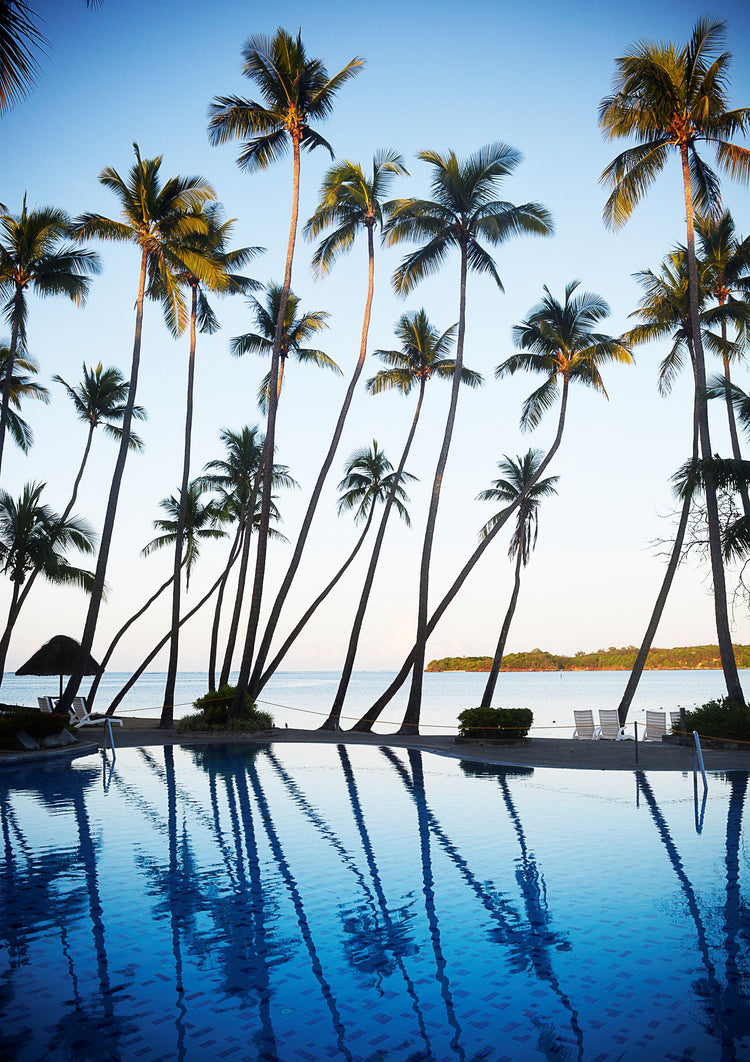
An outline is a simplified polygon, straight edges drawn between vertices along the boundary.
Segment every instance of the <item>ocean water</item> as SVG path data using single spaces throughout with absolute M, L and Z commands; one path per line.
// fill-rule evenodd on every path
M 494 699 L 497 706 L 531 708 L 534 714 L 533 734 L 544 737 L 571 737 L 574 709 L 617 708 L 629 674 L 624 671 L 591 672 L 502 672 Z M 318 727 L 327 715 L 338 685 L 338 672 L 278 672 L 262 692 L 259 705 L 271 713 L 277 726 L 310 729 Z M 646 709 L 674 710 L 682 706 L 689 708 L 725 693 L 721 671 L 715 670 L 654 671 L 644 672 L 628 719 L 643 722 Z M 487 674 L 460 672 L 424 674 L 421 728 L 423 733 L 456 733 L 458 712 L 479 704 Z M 363 716 L 395 676 L 395 672 L 364 671 L 353 674 L 341 722 L 345 730 Z M 117 709 L 120 715 L 159 716 L 165 680 L 164 672 L 146 672 Z M 0 701 L 35 705 L 37 695 L 57 695 L 59 682 L 54 678 L 20 678 L 7 672 L 0 692 Z M 180 672 L 177 683 L 175 717 L 191 712 L 193 701 L 208 690 L 204 672 Z M 379 733 L 393 732 L 401 723 L 408 691 L 408 681 L 387 707 L 373 730 Z M 101 682 L 95 708 L 103 712 L 130 675 L 112 671 Z M 750 696 L 750 670 L 739 672 L 746 692 Z M 92 681 L 86 678 L 80 690 L 85 695 Z

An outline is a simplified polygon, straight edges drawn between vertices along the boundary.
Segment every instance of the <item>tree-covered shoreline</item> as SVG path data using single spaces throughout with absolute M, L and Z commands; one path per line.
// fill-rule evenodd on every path
M 630 670 L 635 662 L 637 648 L 633 646 L 619 648 L 611 647 L 588 653 L 579 650 L 572 657 L 536 649 L 526 652 L 509 653 L 503 656 L 500 671 L 565 671 Z M 667 648 L 651 648 L 644 670 L 680 670 L 721 669 L 721 661 L 718 646 L 713 645 Z M 490 672 L 493 656 L 460 656 L 437 659 L 428 662 L 426 672 L 466 671 L 479 672 Z M 750 667 L 750 645 L 735 645 L 734 649 L 738 668 Z

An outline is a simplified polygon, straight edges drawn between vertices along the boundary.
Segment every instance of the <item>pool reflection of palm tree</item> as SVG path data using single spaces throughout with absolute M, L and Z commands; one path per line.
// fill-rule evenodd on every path
M 695 925 L 698 949 L 707 974 L 693 983 L 694 992 L 703 1003 L 706 1014 L 706 1031 L 713 1040 L 721 1043 L 721 1062 L 737 1059 L 736 1044 L 745 1039 L 750 1028 L 750 1009 L 747 990 L 742 991 L 742 981 L 747 985 L 748 974 L 741 972 L 738 961 L 741 953 L 737 937 L 746 937 L 750 923 L 750 914 L 741 898 L 739 879 L 739 847 L 742 815 L 748 784 L 747 772 L 732 772 L 727 776 L 731 789 L 727 818 L 725 855 L 726 877 L 726 896 L 723 912 L 726 958 L 726 985 L 722 984 L 711 956 L 707 931 L 694 888 L 685 870 L 677 847 L 645 773 L 636 772 L 637 787 L 643 795 L 686 900 L 689 913 Z
M 411 777 L 393 751 L 383 746 L 380 750 L 394 767 L 402 782 L 414 801 L 424 802 L 424 812 L 429 829 L 471 890 L 476 895 L 495 923 L 491 936 L 493 941 L 508 946 L 508 964 L 516 973 L 532 968 L 539 981 L 549 984 L 565 1010 L 569 1011 L 571 1026 L 577 1043 L 579 1059 L 583 1054 L 583 1041 L 577 1012 L 559 983 L 551 963 L 551 949 L 567 950 L 569 944 L 562 935 L 546 929 L 547 915 L 541 904 L 542 890 L 529 886 L 529 881 L 538 881 L 541 877 L 532 856 L 527 852 L 527 871 L 519 881 L 529 917 L 527 929 L 512 903 L 488 889 L 487 884 L 479 881 L 452 841 L 445 833 L 426 800 L 422 772 Z M 486 769 L 499 775 L 508 773 L 507 769 L 500 767 Z M 515 812 L 516 821 L 520 827 L 520 819 Z M 414 752 L 414 757 L 421 757 L 421 753 Z

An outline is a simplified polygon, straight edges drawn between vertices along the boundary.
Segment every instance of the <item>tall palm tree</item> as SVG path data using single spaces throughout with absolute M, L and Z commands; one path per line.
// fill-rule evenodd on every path
M 257 427 L 244 426 L 238 433 L 223 428 L 220 437 L 226 448 L 226 458 L 209 461 L 204 467 L 204 473 L 200 480 L 201 486 L 218 492 L 220 505 L 226 508 L 231 518 L 237 522 L 241 540 L 241 552 L 237 588 L 219 685 L 225 685 L 228 681 L 238 633 L 249 559 L 251 535 L 254 530 L 260 533 L 262 514 L 262 499 L 258 491 L 258 478 L 264 451 L 264 439 Z M 273 464 L 272 489 L 298 486 L 285 465 Z M 218 627 L 226 580 L 221 585 L 215 613 L 212 638 L 211 661 L 215 659 Z M 280 519 L 272 498 L 269 510 L 271 519 Z M 279 534 L 268 524 L 265 534 L 275 537 Z M 213 673 L 214 668 L 212 662 L 209 667 L 209 676 Z
M 43 207 L 28 211 L 24 195 L 21 214 L 16 217 L 0 206 L 0 296 L 4 301 L 3 314 L 11 329 L 0 412 L 0 468 L 2 464 L 3 448 L 10 407 L 15 358 L 20 351 L 25 350 L 29 290 L 41 297 L 64 294 L 77 305 L 84 304 L 90 285 L 90 277 L 99 272 L 99 258 L 94 252 L 66 243 L 71 234 L 71 220 L 64 211 L 51 207 Z
M 190 293 L 189 344 L 182 474 L 173 546 L 174 550 L 172 596 L 172 632 L 160 726 L 167 728 L 173 724 L 174 701 L 179 655 L 179 630 L 181 583 L 179 575 L 183 562 L 183 545 L 187 516 L 186 507 L 190 502 L 189 486 L 194 398 L 196 331 L 212 335 L 220 326 L 208 299 L 208 293 L 224 294 L 257 289 L 259 283 L 236 272 L 263 250 L 255 246 L 229 250 L 227 245 L 235 219 L 224 221 L 219 203 L 204 203 L 195 213 L 205 223 L 205 230 L 188 233 L 176 242 L 175 252 L 182 265 L 178 273 L 180 282 Z
M 2 680 L 12 632 L 32 586 L 29 576 L 40 572 L 49 582 L 58 585 L 78 585 L 89 591 L 92 584 L 92 573 L 76 567 L 67 560 L 66 553 L 72 547 L 87 555 L 94 552 L 94 535 L 88 525 L 78 518 L 63 519 L 41 501 L 46 483 L 27 483 L 18 501 L 14 499 L 5 491 L 0 489 L 0 571 L 11 579 L 11 598 L 5 628 L 0 639 L 0 684 Z
M 338 259 L 352 247 L 357 236 L 362 232 L 366 233 L 368 252 L 368 278 L 358 358 L 342 403 L 329 446 L 311 494 L 289 565 L 271 609 L 257 653 L 250 681 L 250 693 L 254 698 L 262 687 L 261 677 L 280 615 L 299 566 L 312 522 L 322 493 L 323 487 L 337 451 L 354 394 L 365 362 L 374 291 L 375 261 L 375 234 L 384 227 L 383 200 L 395 176 L 406 173 L 401 157 L 391 149 L 375 153 L 370 174 L 366 175 L 359 164 L 348 160 L 329 169 L 323 179 L 319 204 L 303 230 L 307 239 L 314 239 L 327 232 L 313 255 L 313 269 L 318 276 L 326 276 Z
M 418 311 L 403 314 L 396 325 L 396 334 L 402 343 L 401 350 L 379 350 L 374 353 L 389 367 L 381 370 L 367 382 L 370 393 L 376 394 L 395 389 L 406 395 L 418 387 L 418 396 L 415 411 L 394 479 L 392 491 L 386 499 L 359 602 L 353 623 L 342 673 L 329 716 L 322 726 L 326 729 L 337 729 L 354 664 L 360 635 L 378 563 L 392 504 L 406 464 L 419 419 L 427 383 L 434 376 L 440 379 L 452 380 L 455 369 L 455 360 L 446 357 L 454 339 L 456 326 L 452 326 L 441 334 L 430 323 L 423 308 Z M 483 381 L 480 375 L 464 367 L 462 371 L 462 383 L 472 387 L 478 387 Z
M 127 406 L 128 384 L 119 369 L 112 367 L 104 369 L 101 362 L 90 368 L 83 364 L 81 382 L 75 386 L 71 386 L 57 373 L 52 379 L 63 386 L 74 407 L 77 416 L 88 428 L 82 459 L 75 479 L 71 496 L 63 515 L 63 519 L 67 518 L 76 502 L 79 488 L 88 460 L 95 430 L 100 426 L 110 438 L 120 441 L 122 434 L 121 422 L 124 418 Z M 134 451 L 143 451 L 143 441 L 131 431 L 129 448 Z M 132 411 L 132 418 L 144 421 L 147 416 L 142 406 L 134 405 Z
M 521 569 L 527 566 L 536 543 L 538 528 L 538 510 L 542 500 L 556 493 L 555 484 L 560 477 L 554 476 L 539 479 L 537 473 L 544 457 L 543 451 L 530 449 L 525 454 L 514 459 L 506 455 L 497 464 L 502 476 L 492 482 L 492 486 L 478 494 L 478 500 L 504 503 L 504 507 L 512 503 L 523 494 L 523 498 L 515 509 L 515 525 L 508 551 L 511 560 L 515 559 L 514 585 L 510 601 L 505 615 L 480 707 L 491 707 L 508 634 L 520 592 Z M 485 539 L 503 512 L 497 514 L 486 523 L 480 534 Z
M 14 442 L 27 454 L 33 442 L 33 432 L 29 425 L 20 415 L 22 400 L 29 398 L 49 404 L 49 393 L 46 388 L 33 379 L 38 370 L 38 364 L 27 353 L 22 356 L 16 354 L 10 385 L 10 402 L 8 411 L 7 430 Z M 4 387 L 9 359 L 10 349 L 8 344 L 4 343 L 0 345 L 0 387 Z
M 387 204 L 391 215 L 384 235 L 389 246 L 406 239 L 423 244 L 403 259 L 394 276 L 395 291 L 406 296 L 419 281 L 436 272 L 452 249 L 459 252 L 459 307 L 455 370 L 444 436 L 435 471 L 420 563 L 419 597 L 412 682 L 401 733 L 417 733 L 421 706 L 422 680 L 427 637 L 429 574 L 432 548 L 442 481 L 450 447 L 462 374 L 466 318 L 467 279 L 469 271 L 490 275 L 502 291 L 502 284 L 491 254 L 483 246 L 484 241 L 495 247 L 522 233 L 545 235 L 553 231 L 550 215 L 544 207 L 533 202 L 518 206 L 497 199 L 500 183 L 515 170 L 522 158 L 516 150 L 503 143 L 493 143 L 461 162 L 452 151 L 442 155 L 435 151 L 421 151 L 418 158 L 434 167 L 431 183 L 432 200 L 406 199 Z
M 600 296 L 585 292 L 576 295 L 577 281 L 567 285 L 564 303 L 557 301 L 545 286 L 545 296 L 524 321 L 513 327 L 513 344 L 520 350 L 498 366 L 495 373 L 497 378 L 520 371 L 540 372 L 547 376 L 546 382 L 529 397 L 522 410 L 521 427 L 525 430 L 535 427 L 559 395 L 560 403 L 556 433 L 552 444 L 527 487 L 501 514 L 494 526 L 481 541 L 426 624 L 426 637 L 430 635 L 485 551 L 534 485 L 543 475 L 560 446 L 565 425 L 570 384 L 577 382 L 593 388 L 607 397 L 599 367 L 607 362 L 633 363 L 627 345 L 620 340 L 594 330 L 596 324 L 609 314 L 609 306 Z M 414 665 L 418 648 L 416 643 L 395 679 L 353 729 L 367 732 L 401 686 Z
M 273 36 L 254 35 L 243 46 L 244 74 L 256 82 L 263 102 L 233 96 L 216 98 L 210 108 L 209 139 L 214 146 L 238 137 L 244 141 L 238 160 L 239 167 L 249 173 L 264 169 L 291 148 L 293 157 L 292 206 L 284 275 L 272 351 L 263 479 L 261 526 L 259 530 L 256 568 L 245 648 L 232 711 L 239 716 L 244 705 L 259 618 L 265 570 L 266 542 L 270 516 L 272 464 L 275 448 L 275 428 L 280 350 L 286 304 L 291 287 L 292 269 L 298 219 L 301 148 L 311 150 L 322 145 L 333 155 L 331 146 L 311 124 L 329 117 L 338 90 L 358 73 L 363 61 L 356 57 L 331 78 L 322 60 L 308 58 L 299 31 L 296 39 L 280 27 Z
M 716 212 L 719 200 L 719 182 L 715 173 L 698 154 L 697 144 L 702 141 L 714 148 L 719 168 L 746 183 L 750 177 L 750 151 L 728 139 L 750 129 L 750 108 L 728 109 L 727 89 L 731 54 L 721 50 L 725 35 L 725 22 L 702 18 L 697 21 L 688 44 L 637 42 L 626 55 L 618 59 L 613 94 L 602 100 L 599 110 L 600 127 L 610 139 L 634 138 L 637 143 L 617 156 L 605 169 L 600 180 L 613 188 L 604 208 L 604 224 L 617 229 L 625 223 L 675 150 L 680 158 L 686 221 L 691 325 L 694 345 L 696 381 L 699 395 L 697 412 L 701 454 L 705 461 L 712 457 L 707 409 L 704 395 L 706 380 L 704 355 L 699 322 L 699 281 L 695 246 L 694 209 L 705 215 Z M 728 695 L 738 704 L 744 704 L 744 696 L 737 671 L 729 624 L 716 492 L 709 473 L 705 488 L 717 636 Z
M 135 162 L 125 180 L 113 167 L 106 167 L 99 175 L 100 183 L 113 192 L 120 204 L 122 220 L 113 220 L 98 214 L 88 213 L 77 218 L 73 230 L 80 240 L 94 237 L 107 241 L 130 243 L 139 249 L 140 267 L 135 311 L 135 329 L 127 398 L 121 428 L 120 445 L 110 488 L 97 561 L 94 584 L 81 642 L 84 657 L 91 651 L 104 589 L 104 583 L 120 492 L 130 440 L 140 364 L 143 309 L 148 290 L 161 303 L 166 322 L 172 330 L 180 330 L 187 322 L 187 313 L 180 283 L 182 262 L 176 253 L 179 243 L 191 235 L 206 232 L 206 222 L 200 215 L 201 206 L 215 198 L 212 188 L 202 177 L 172 177 L 162 183 L 160 172 L 162 158 L 142 159 L 138 145 L 134 144 Z M 71 676 L 60 704 L 61 710 L 67 710 L 80 685 L 82 674 L 79 670 Z
M 718 219 L 696 217 L 695 225 L 699 240 L 700 280 L 717 305 L 715 314 L 705 313 L 704 320 L 712 321 L 717 316 L 722 342 L 727 345 L 727 316 L 732 317 L 737 327 L 737 334 L 747 339 L 750 328 L 750 237 L 741 240 L 737 235 L 731 213 L 725 210 Z M 732 351 L 728 344 L 722 353 L 725 385 L 725 401 L 733 456 L 737 461 L 742 459 L 731 393 L 731 375 Z M 741 493 L 745 517 L 750 519 L 750 498 L 744 487 Z
M 321 350 L 304 346 L 315 334 L 328 327 L 327 322 L 330 315 L 324 311 L 311 311 L 298 315 L 300 300 L 291 290 L 288 296 L 282 330 L 276 393 L 277 403 L 282 387 L 286 362 L 290 354 L 300 363 L 311 363 L 341 375 L 341 371 L 336 362 Z M 281 296 L 281 286 L 270 282 L 266 289 L 266 302 L 265 306 L 253 296 L 248 300 L 258 331 L 234 337 L 230 342 L 230 351 L 235 357 L 250 353 L 264 356 L 271 355 Z M 262 412 L 268 412 L 270 372 L 262 379 L 258 392 L 258 403 Z

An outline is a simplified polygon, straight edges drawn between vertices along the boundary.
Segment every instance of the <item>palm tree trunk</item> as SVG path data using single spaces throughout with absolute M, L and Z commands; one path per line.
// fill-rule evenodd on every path
M 293 139 L 293 183 L 292 208 L 283 286 L 281 291 L 273 345 L 269 384 L 269 403 L 266 434 L 262 460 L 263 482 L 254 583 L 244 648 L 231 714 L 238 718 L 243 711 L 253 657 L 259 620 L 265 574 L 265 567 L 271 504 L 271 487 L 275 445 L 275 426 L 278 401 L 277 385 L 284 318 L 290 289 L 299 210 L 300 160 L 300 137 L 296 134 Z M 253 516 L 252 509 L 249 517 L 252 524 Z
M 557 431 L 553 444 L 539 467 L 536 474 L 508 507 L 505 512 L 485 538 L 481 541 L 428 621 L 425 635 L 429 637 L 471 573 L 484 552 L 528 493 L 536 484 L 545 472 L 560 446 L 565 423 L 569 384 L 568 378 L 564 377 Z M 383 710 L 402 686 L 414 663 L 416 650 L 416 645 L 407 657 L 396 677 L 382 695 L 359 721 L 351 729 L 355 732 L 369 732 Z
M 17 579 L 14 578 L 12 590 L 12 596 L 5 628 L 0 639 L 0 685 L 2 684 L 7 656 L 13 629 L 18 618 L 24 597 L 19 603 L 19 595 L 20 585 Z
M 86 700 L 88 710 L 92 711 L 97 691 L 110 659 L 116 647 L 121 639 L 133 624 L 140 618 L 171 584 L 174 577 L 172 574 L 155 592 L 138 611 L 131 616 L 121 627 L 113 638 L 100 663 L 100 667 L 94 678 Z
M 92 444 L 95 425 L 90 423 L 87 439 L 78 472 L 74 481 L 71 497 L 59 521 L 63 523 L 70 515 L 76 502 L 79 488 L 86 467 Z
M 641 678 L 671 587 L 677 569 L 681 558 L 683 544 L 693 497 L 690 495 L 685 497 L 668 565 L 642 642 L 618 708 L 619 725 L 625 726 L 629 709 Z M 694 399 L 692 456 L 694 463 L 698 457 L 697 390 Z
M 22 289 L 17 286 L 13 301 L 13 307 L 11 339 L 6 367 L 6 375 L 3 386 L 2 403 L 0 409 L 0 469 L 1 469 L 10 403 L 13 369 L 17 351 L 23 302 Z
M 127 400 L 123 418 L 121 439 L 107 504 L 94 579 L 94 583 L 81 642 L 81 664 L 71 676 L 58 706 L 60 711 L 68 712 L 83 677 L 84 661 L 91 652 L 104 590 L 108 559 L 114 528 L 119 497 L 131 435 L 132 414 L 136 396 L 140 360 L 144 294 L 148 257 L 145 246 L 142 250 L 138 293 L 136 305 L 136 318 L 131 370 Z
M 416 408 L 412 423 L 392 485 L 386 500 L 359 603 L 353 625 L 346 657 L 339 684 L 330 713 L 320 729 L 327 730 L 339 729 L 341 713 L 353 669 L 360 634 L 382 546 L 388 519 L 397 490 L 399 486 L 414 436 L 421 409 L 427 378 L 423 376 Z
M 731 374 L 729 359 L 725 355 L 723 359 L 724 376 L 726 385 L 726 402 L 728 422 L 733 457 L 737 460 L 742 460 L 741 450 L 738 435 L 734 408 L 730 392 Z M 747 487 L 744 483 L 740 485 L 739 490 L 745 518 L 750 520 L 750 496 Z M 722 339 L 726 342 L 726 322 L 722 319 L 721 324 Z M 723 305 L 723 299 L 719 303 Z
M 229 574 L 227 569 L 219 588 L 212 627 L 207 675 L 208 686 L 210 693 L 216 690 L 216 663 L 218 651 L 218 638 L 223 601 Z M 242 533 L 242 526 L 240 525 L 232 550 L 240 541 Z
M 704 486 L 708 521 L 709 545 L 713 582 L 715 619 L 722 667 L 729 698 L 739 705 L 745 705 L 744 695 L 739 679 L 729 625 L 726 596 L 725 576 L 721 546 L 719 515 L 714 479 L 709 469 L 704 477 Z M 704 355 L 700 330 L 699 307 L 699 287 L 695 249 L 693 205 L 687 144 L 681 145 L 684 193 L 687 222 L 687 243 L 691 329 L 695 354 L 696 384 L 698 391 L 698 421 L 701 455 L 708 462 L 712 456 L 705 388 L 706 384 Z
M 198 282 L 192 282 L 189 351 L 184 449 L 182 479 L 175 537 L 175 548 L 173 572 L 172 608 L 170 650 L 163 706 L 159 727 L 171 728 L 173 724 L 174 696 L 178 664 L 179 648 L 179 622 L 181 599 L 181 572 L 190 466 L 194 393 L 197 301 Z
M 339 414 L 330 445 L 311 496 L 288 569 L 273 605 L 259 648 L 250 683 L 250 697 L 255 698 L 262 687 L 261 676 L 281 611 L 300 563 L 307 537 L 325 481 L 338 447 L 357 383 L 361 374 L 365 361 L 374 289 L 374 241 L 373 226 L 368 223 L 368 287 L 361 336 L 359 356 Z
M 374 515 L 374 506 L 368 515 L 367 521 L 361 534 L 349 556 L 328 584 L 308 608 L 278 651 L 276 655 L 261 676 L 258 686 L 258 693 L 262 690 L 269 680 L 277 670 L 290 648 L 318 608 L 336 586 L 356 557 L 370 529 Z
M 443 476 L 447 461 L 454 426 L 463 365 L 463 353 L 465 329 L 467 263 L 467 247 L 462 243 L 461 250 L 459 317 L 455 365 L 450 402 L 442 446 L 437 463 L 426 527 L 421 560 L 417 627 L 411 688 L 403 721 L 398 733 L 408 735 L 419 733 L 423 676 L 427 637 L 429 576 L 431 555 Z
M 239 633 L 241 614 L 244 598 L 247 574 L 249 564 L 252 533 L 252 527 L 256 504 L 257 493 L 261 486 L 265 456 L 264 448 L 244 517 L 244 533 L 242 541 L 242 549 L 235 598 L 219 682 L 220 687 L 228 683 L 237 639 Z
M 493 661 L 483 695 L 480 706 L 484 708 L 490 707 L 494 695 L 500 668 L 511 623 L 516 607 L 520 589 L 520 581 L 523 556 L 519 549 L 516 560 L 514 586 L 510 601 L 502 626 Z

